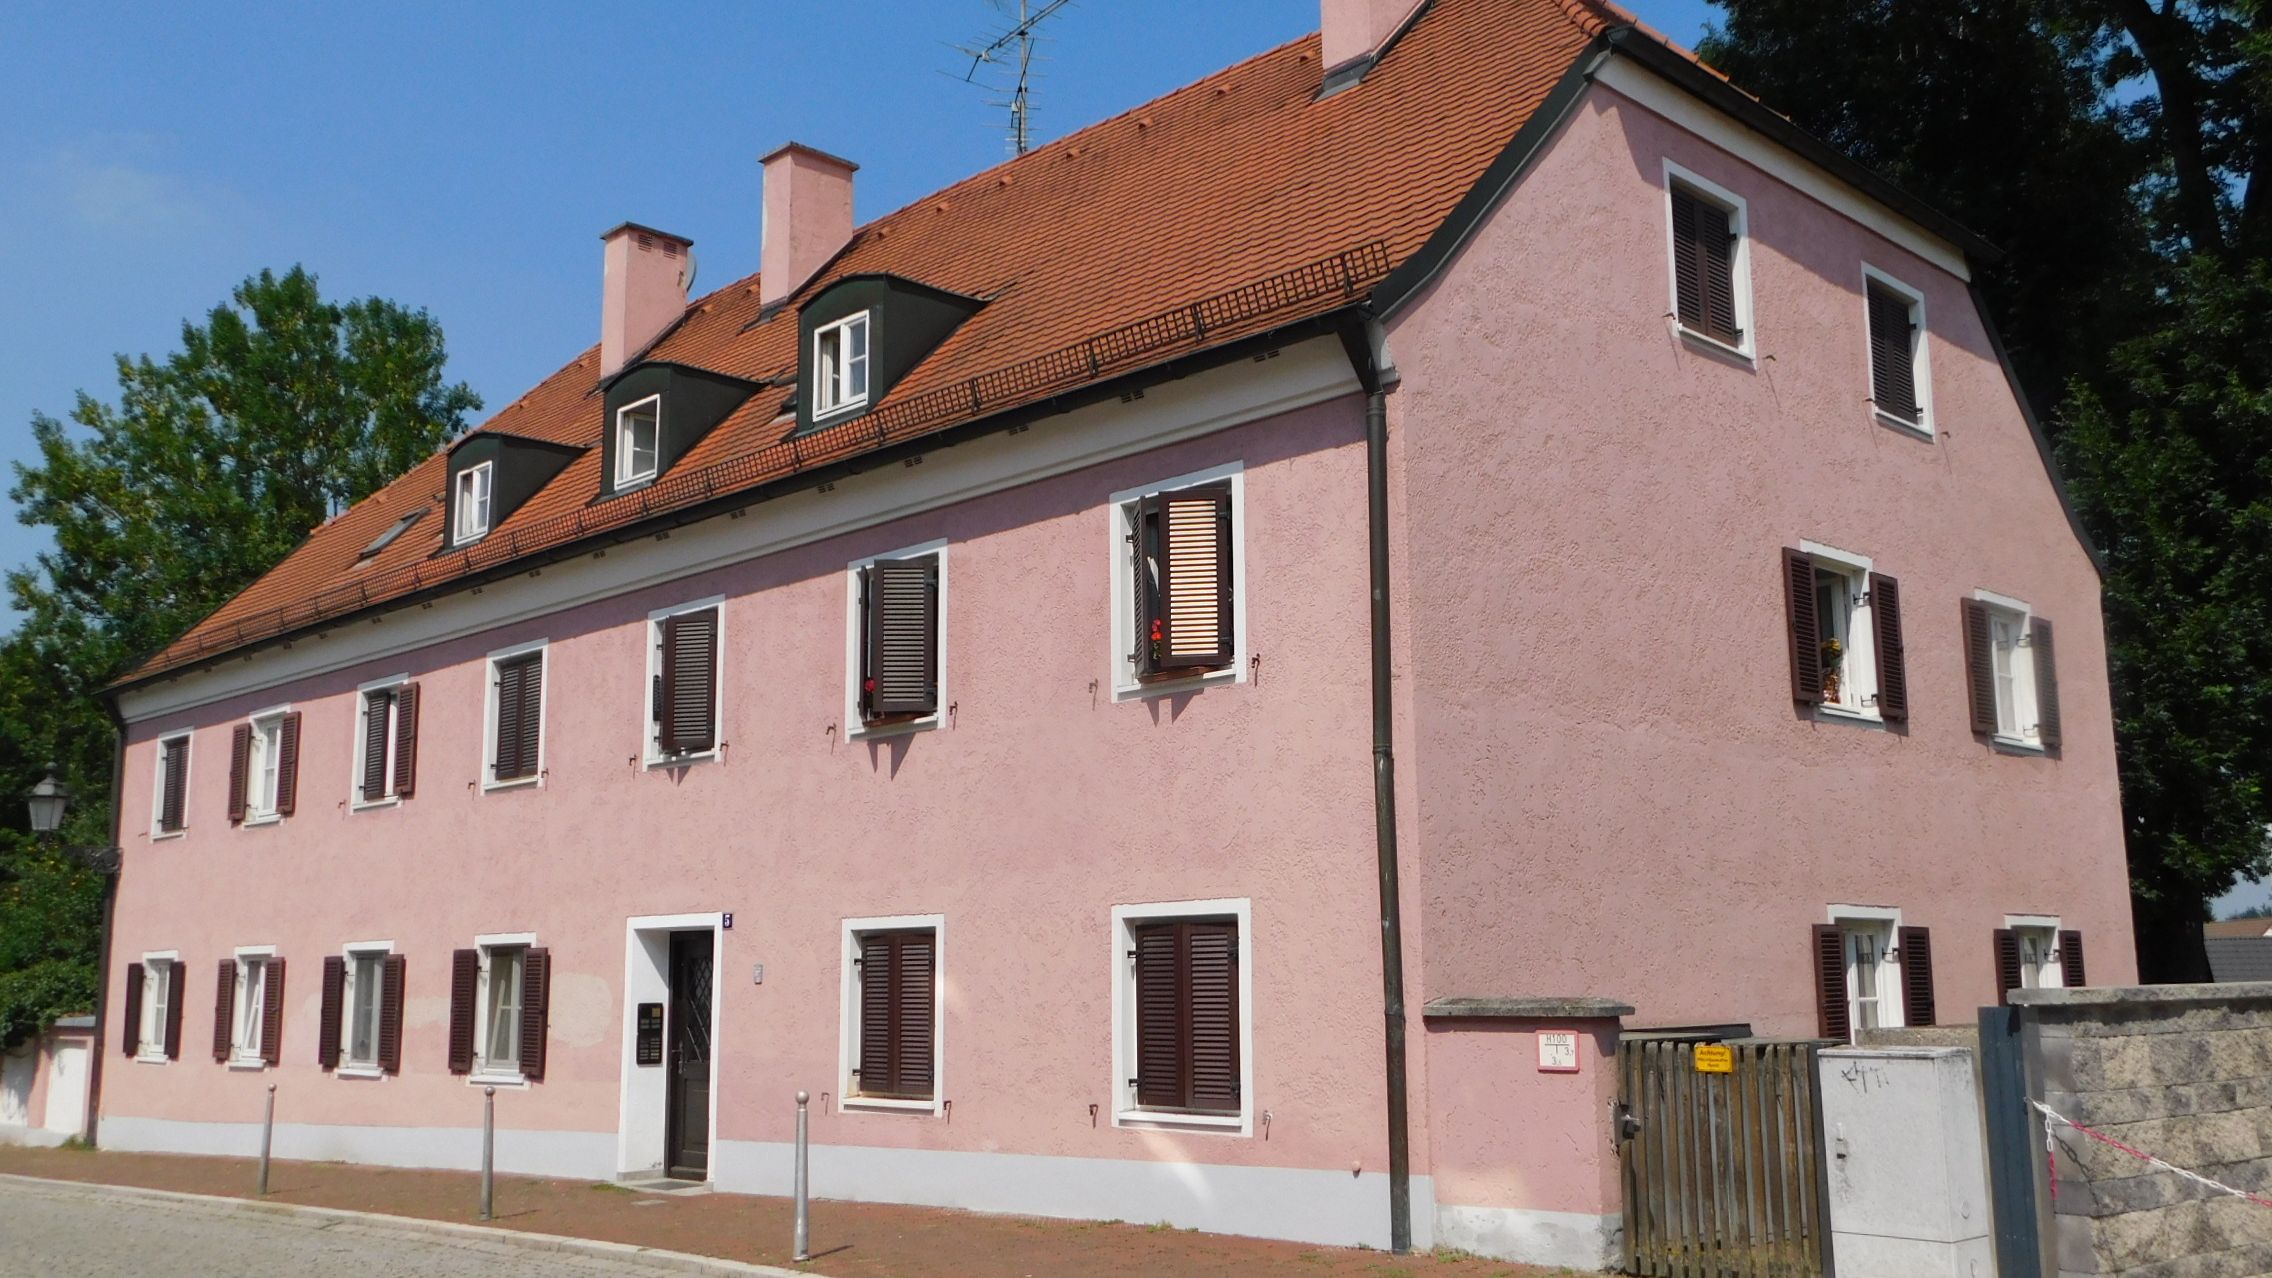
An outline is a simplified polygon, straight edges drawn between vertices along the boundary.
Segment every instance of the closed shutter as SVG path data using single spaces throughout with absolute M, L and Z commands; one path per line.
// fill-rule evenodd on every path
M 360 785 L 361 798 L 367 802 L 387 797 L 390 775 L 388 748 L 392 733 L 391 712 L 397 699 L 393 690 L 376 690 L 366 694 L 364 700 L 365 721 L 362 746 L 363 752 Z
M 1237 1112 L 1241 1101 L 1237 927 L 1231 922 L 1196 922 L 1187 925 L 1191 1109 Z
M 1972 732 L 1992 735 L 1999 730 L 1993 659 L 1993 638 L 1988 605 L 1983 601 L 1971 599 L 1962 601 L 1963 628 L 1967 667 L 1968 696 Z
M 1219 668 L 1234 660 L 1231 542 L 1231 494 L 1228 485 L 1211 485 L 1164 494 L 1160 502 L 1159 611 L 1158 670 Z
M 1931 942 L 1928 928 L 1906 926 L 1899 929 L 1898 935 L 1905 1025 L 1912 1028 L 1936 1025 L 1936 1012 Z
M 536 776 L 538 766 L 542 705 L 542 653 L 532 653 L 497 663 L 497 711 L 496 744 L 493 779 L 502 781 Z
M 2036 617 L 2031 623 L 2030 639 L 2036 688 L 2038 740 L 2047 749 L 2058 749 L 2062 740 L 2052 623 Z
M 1685 327 L 1732 345 L 1740 344 L 1743 336 L 1736 319 L 1735 276 L 1736 237 L 1729 212 L 1677 184 L 1672 191 L 1676 304 L 1679 322 Z
M 395 749 L 393 782 L 395 797 L 411 798 L 415 787 L 418 729 L 419 685 L 414 682 L 403 686 L 396 695 Z
M 167 965 L 167 984 L 168 992 L 167 1019 L 164 1029 L 164 1049 L 168 1060 L 179 1060 L 183 1017 L 183 1005 L 186 982 L 184 965 L 177 959 Z
M 2087 985 L 2082 932 L 2074 930 L 2063 930 L 2059 934 L 2063 983 L 2067 987 L 2082 987 Z
M 1137 1102 L 1142 1107 L 1235 1113 L 1241 1107 L 1240 1015 L 1237 924 L 1229 921 L 1182 921 L 1135 928 Z
M 1877 410 L 1912 424 L 1922 419 L 1914 370 L 1914 326 L 1912 303 L 1873 281 L 1866 288 L 1873 399 Z
M 880 560 L 863 570 L 862 591 L 866 614 L 863 641 L 862 704 L 867 718 L 932 714 L 938 707 L 938 556 L 928 555 L 902 560 Z
M 406 961 L 402 955 L 390 954 L 383 959 L 378 1052 L 380 1069 L 388 1073 L 400 1073 L 402 1020 L 406 983 Z
M 1182 1108 L 1188 1095 L 1183 1044 L 1184 1007 L 1179 932 L 1175 924 L 1155 924 L 1132 929 L 1134 948 L 1136 1101 L 1141 1108 Z
M 448 1042 L 448 1070 L 454 1074 L 469 1074 L 473 1066 L 476 1030 L 476 1001 L 479 977 L 479 953 L 472 948 L 453 951 Z
M 893 1048 L 891 995 L 893 968 L 891 935 L 879 933 L 863 936 L 860 941 L 859 980 L 861 998 L 858 1094 L 888 1096 L 897 1091 L 897 1079 L 893 1064 Z
M 302 714 L 295 711 L 284 715 L 280 724 L 276 808 L 278 816 L 290 816 L 295 812 Z
M 145 967 L 140 963 L 130 963 L 126 970 L 123 1015 L 121 1026 L 120 1045 L 124 1054 L 130 1057 L 139 1054 L 141 1019 L 144 997 Z
M 160 828 L 162 832 L 174 832 L 184 828 L 186 782 L 189 747 L 189 739 L 185 737 L 163 744 L 165 753 L 160 811 Z
M 1996 929 L 1992 937 L 1999 1005 L 2008 1004 L 2009 994 L 2023 986 L 2023 966 L 2021 948 L 2018 937 L 2012 929 Z
M 283 958 L 267 959 L 264 977 L 264 995 L 261 1054 L 267 1064 L 276 1065 L 281 1062 L 282 1030 L 286 968 Z
M 668 617 L 661 624 L 660 698 L 656 708 L 659 748 L 664 755 L 708 751 L 716 745 L 716 710 L 718 610 L 707 609 Z
M 227 1062 L 232 1048 L 233 1003 L 238 963 L 232 959 L 220 960 L 218 968 L 214 1022 L 213 1057 L 218 1062 Z
M 247 783 L 251 743 L 251 729 L 249 724 L 239 724 L 233 729 L 229 775 L 228 818 L 233 824 L 245 820 Z
M 1781 551 L 1786 590 L 1788 643 L 1791 672 L 1792 697 L 1800 704 L 1819 705 L 1823 699 L 1823 668 L 1814 561 L 1806 553 L 1786 547 Z
M 340 956 L 326 956 L 323 961 L 318 1051 L 319 1066 L 326 1070 L 334 1069 L 339 1061 L 341 1041 L 341 1025 L 346 977 L 345 959 Z
M 523 1076 L 532 1081 L 541 1081 L 545 1075 L 549 1002 L 549 953 L 547 949 L 532 947 L 525 952 L 522 975 L 523 979 L 520 1036 L 520 1065 Z
M 1894 722 L 1906 721 L 1910 715 L 1907 696 L 1905 648 L 1903 644 L 1900 589 L 1898 579 L 1872 572 L 1867 580 L 1878 677 L 1878 710 L 1883 719 Z
M 859 1095 L 921 1100 L 933 1099 L 935 1059 L 936 940 L 932 930 L 868 933 L 860 938 L 858 961 L 861 1004 L 859 1020 Z
M 1845 970 L 1844 938 L 1840 928 L 1834 925 L 1813 925 L 1812 941 L 1818 1011 L 1818 1036 L 1843 1043 L 1851 1038 L 1851 1030 Z

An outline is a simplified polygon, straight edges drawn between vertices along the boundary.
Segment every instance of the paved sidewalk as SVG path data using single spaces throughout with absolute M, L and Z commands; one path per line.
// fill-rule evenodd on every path
M 1352 1278 L 1409 1274 L 1432 1278 L 1543 1278 L 1554 1271 L 1453 1256 L 1392 1257 L 1383 1253 L 1211 1235 L 1150 1226 L 984 1215 L 949 1210 L 821 1201 L 812 1206 L 813 1263 L 803 1269 L 830 1278 L 1084 1278 L 1109 1275 L 1238 1275 L 1259 1278 Z M 500 1176 L 496 1185 L 497 1227 L 528 1232 L 598 1239 L 760 1264 L 790 1266 L 791 1207 L 785 1199 L 723 1194 L 657 1196 L 589 1182 Z M 473 1224 L 478 1211 L 478 1178 L 474 1174 L 281 1161 L 272 1165 L 270 1201 Z M 249 1198 L 256 1181 L 255 1163 L 244 1159 L 0 1147 L 0 1173 Z

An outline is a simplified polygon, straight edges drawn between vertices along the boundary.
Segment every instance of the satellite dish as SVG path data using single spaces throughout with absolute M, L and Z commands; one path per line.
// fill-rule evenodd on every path
M 691 297 L 697 274 L 697 264 L 693 248 L 689 246 L 686 251 L 681 274 L 682 291 Z

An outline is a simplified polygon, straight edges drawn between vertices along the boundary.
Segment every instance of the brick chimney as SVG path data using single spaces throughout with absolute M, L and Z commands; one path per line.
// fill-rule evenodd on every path
M 760 291 L 760 309 L 779 304 L 803 285 L 850 240 L 853 229 L 853 176 L 856 164 L 792 141 L 763 158 L 763 216 Z
M 1322 68 L 1329 73 L 1376 54 L 1416 11 L 1425 0 L 1322 0 Z
M 690 240 L 627 221 L 604 234 L 603 295 L 600 378 L 613 375 L 684 313 L 694 272 Z

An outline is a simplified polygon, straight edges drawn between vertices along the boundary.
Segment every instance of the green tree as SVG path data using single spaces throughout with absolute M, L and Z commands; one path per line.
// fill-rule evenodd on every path
M 0 777 L 20 796 L 53 761 L 75 796 L 63 843 L 108 845 L 114 731 L 100 689 L 242 589 L 327 518 L 414 465 L 461 428 L 480 401 L 464 383 L 445 383 L 443 334 L 429 315 L 382 299 L 326 302 L 313 275 L 297 268 L 250 277 L 199 323 L 184 323 L 179 350 L 161 360 L 118 358 L 116 404 L 81 393 L 68 421 L 34 415 L 37 462 L 15 468 L 20 519 L 49 529 L 54 547 L 6 578 L 23 622 L 0 647 Z M 63 1012 L 85 1009 L 94 991 L 94 903 L 100 885 L 48 845 L 16 837 L 0 843 L 0 1040 L 14 1040 Z

